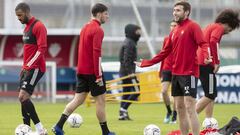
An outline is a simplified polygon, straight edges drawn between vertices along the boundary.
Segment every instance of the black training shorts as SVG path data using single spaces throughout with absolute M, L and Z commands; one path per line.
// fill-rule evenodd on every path
M 196 98 L 197 92 L 197 78 L 195 76 L 187 75 L 173 75 L 172 80 L 172 96 L 193 96 L 191 97 Z
M 201 82 L 201 83 L 205 96 L 213 100 L 217 97 L 216 82 L 216 78 L 215 73 L 213 73 L 214 68 L 210 65 L 200 65 L 200 78 L 199 78 Z
M 102 84 L 98 84 L 94 81 L 96 81 L 96 79 L 95 75 L 88 75 L 78 74 L 77 76 L 78 80 L 77 85 L 76 93 L 89 92 L 91 92 L 92 97 L 93 96 L 97 96 L 105 93 L 106 91 L 106 85 L 104 79 Z
M 19 88 L 25 91 L 31 95 L 32 95 L 35 87 L 38 82 L 44 74 L 44 72 L 41 72 L 40 69 L 30 69 L 32 70 L 27 71 L 29 70 L 22 70 L 21 74 L 20 75 L 20 83 Z

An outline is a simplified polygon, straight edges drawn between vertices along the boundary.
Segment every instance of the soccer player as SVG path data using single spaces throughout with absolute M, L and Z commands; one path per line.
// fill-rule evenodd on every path
M 19 100 L 21 104 L 21 110 L 24 124 L 30 125 L 30 119 L 32 120 L 35 125 L 37 133 L 40 135 L 46 135 L 47 133 L 46 129 L 45 129 L 40 121 L 34 106 L 30 98 L 33 93 L 34 89 L 34 88 L 43 75 L 46 70 L 45 59 L 45 52 L 47 48 L 47 31 L 45 27 L 42 22 L 38 20 L 33 16 L 31 14 L 29 5 L 26 3 L 20 3 L 16 6 L 15 11 L 16 15 L 18 19 L 21 23 L 26 25 L 23 34 L 24 51 L 23 58 L 23 62 L 22 71 L 20 75 L 20 85 Z
M 59 120 L 56 125 L 51 130 L 57 135 L 62 135 L 64 134 L 63 130 L 63 126 L 70 114 L 80 106 L 85 100 L 89 92 L 91 92 L 91 94 L 94 98 L 96 102 L 96 114 L 100 124 L 102 131 L 102 135 L 115 135 L 115 133 L 109 131 L 106 120 L 105 111 L 105 96 L 106 88 L 105 83 L 103 79 L 101 67 L 101 51 L 102 41 L 104 36 L 104 32 L 102 28 L 101 29 L 101 24 L 103 24 L 109 19 L 108 9 L 105 5 L 100 3 L 96 3 L 91 10 L 93 18 L 83 27 L 80 34 L 79 45 L 78 55 L 77 76 L 78 80 L 77 84 L 77 88 L 73 100 L 67 104 Z
M 121 77 L 136 73 L 135 72 L 136 66 L 134 62 L 135 61 L 137 60 L 137 43 L 141 36 L 141 31 L 140 27 L 134 24 L 127 24 L 125 27 L 125 34 L 126 38 L 124 41 L 123 45 L 120 50 L 119 58 L 120 64 L 120 72 L 119 70 L 120 77 Z M 131 120 L 131 119 L 128 114 L 128 109 L 131 104 L 130 102 L 126 102 L 122 101 L 120 104 L 119 116 L 119 120 Z M 138 81 L 136 77 L 132 77 L 122 80 L 123 85 L 124 84 L 136 84 L 139 82 Z M 137 86 L 131 86 L 129 87 L 125 87 L 123 88 L 123 92 L 139 92 L 139 87 Z M 122 96 L 122 100 L 135 100 L 138 98 L 139 94 L 132 94 L 130 95 L 124 95 Z
M 217 96 L 216 82 L 216 78 L 215 74 L 218 72 L 220 65 L 219 48 L 219 44 L 221 40 L 222 36 L 227 34 L 239 27 L 240 23 L 239 17 L 239 13 L 231 9 L 225 9 L 217 16 L 215 22 L 211 24 L 208 25 L 204 30 L 204 36 L 206 40 L 209 44 L 210 49 L 210 53 L 213 58 L 213 61 L 209 64 L 204 64 L 202 56 L 202 50 L 203 49 L 199 48 L 198 53 L 198 59 L 200 67 L 200 80 L 205 94 L 197 103 L 196 109 L 199 114 L 205 108 L 205 112 L 206 118 L 211 118 L 213 115 L 214 101 Z
M 173 112 L 170 105 L 170 98 L 168 94 L 168 89 L 169 89 L 172 78 L 172 71 L 171 73 L 172 67 L 172 54 L 171 54 L 168 56 L 162 61 L 160 70 L 160 74 L 162 89 L 162 94 L 163 100 L 165 104 L 167 111 L 166 117 L 164 119 L 164 123 L 172 123 L 172 124 L 176 123 L 177 118 L 177 114 L 176 107 L 175 103 L 173 103 Z M 177 21 L 176 23 L 173 19 L 170 24 L 170 31 L 172 31 L 177 25 Z M 167 46 L 167 42 L 169 38 L 167 35 L 164 39 L 162 48 L 164 48 L 166 44 Z M 172 117 L 170 121 L 170 119 L 171 115 Z
M 159 54 L 150 60 L 143 60 L 140 62 L 136 62 L 137 66 L 143 67 L 150 66 L 157 63 L 161 61 L 165 58 L 172 52 L 173 57 L 172 72 L 172 95 L 176 104 L 178 116 L 179 116 L 179 124 L 182 135 L 188 135 L 189 131 L 190 127 L 194 135 L 199 135 L 200 127 L 197 114 L 195 108 L 196 110 L 197 78 L 199 75 L 198 66 L 197 59 L 196 61 L 197 56 L 196 54 L 198 46 L 203 47 L 203 52 L 204 58 L 206 63 L 209 63 L 211 59 L 208 59 L 209 57 L 207 49 L 208 46 L 203 37 L 201 29 L 199 25 L 193 21 L 189 19 L 191 9 L 191 5 L 187 2 L 182 1 L 178 2 L 174 5 L 173 12 L 174 19 L 178 24 L 170 34 L 168 42 L 166 46 L 161 50 Z

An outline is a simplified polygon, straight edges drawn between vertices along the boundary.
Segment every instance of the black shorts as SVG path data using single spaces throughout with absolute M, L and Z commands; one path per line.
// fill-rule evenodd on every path
M 103 79 L 103 83 L 100 87 L 96 82 L 95 83 L 96 79 L 95 75 L 88 75 L 78 74 L 77 76 L 78 80 L 77 85 L 76 93 L 89 92 L 91 91 L 91 95 L 95 97 L 96 96 L 103 94 L 106 92 L 106 85 L 104 80 Z
M 173 75 L 172 80 L 172 96 L 193 96 L 191 97 L 196 98 L 197 92 L 197 78 L 193 76 L 189 75 Z
M 168 70 L 162 70 L 161 73 L 161 82 L 167 82 L 165 81 L 170 82 L 171 82 L 172 78 L 172 72 Z
M 216 82 L 216 77 L 214 72 L 213 74 L 214 67 L 213 67 L 210 65 L 200 65 L 200 79 L 202 86 L 205 96 L 213 100 L 217 97 Z
M 30 69 L 32 70 L 27 71 L 29 70 L 22 70 L 21 74 L 20 75 L 20 82 L 19 89 L 21 89 L 25 91 L 31 95 L 32 95 L 35 87 L 38 82 L 44 74 L 44 72 L 42 72 L 38 69 Z

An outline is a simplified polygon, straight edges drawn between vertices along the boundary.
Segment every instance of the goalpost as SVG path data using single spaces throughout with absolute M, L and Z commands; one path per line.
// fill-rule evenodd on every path
M 1 61 L 0 64 L 0 100 L 5 100 L 7 101 L 17 99 L 18 93 L 19 81 L 19 77 L 21 70 L 22 66 L 22 62 L 20 61 Z M 56 62 L 46 62 L 46 71 L 44 75 L 40 80 L 36 86 L 34 92 L 32 96 L 33 99 L 39 101 L 50 102 L 55 103 L 56 101 Z

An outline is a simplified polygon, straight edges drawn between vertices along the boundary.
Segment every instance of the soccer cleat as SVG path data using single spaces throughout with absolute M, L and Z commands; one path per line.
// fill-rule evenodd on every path
M 120 116 L 119 114 L 119 120 L 133 120 L 129 117 L 128 112 L 120 111 L 119 111 Z
M 173 113 L 173 114 L 172 118 L 170 122 L 170 124 L 176 124 L 177 122 L 177 114 L 175 110 Z
M 171 113 L 167 113 L 166 117 L 164 119 L 164 123 L 169 123 L 170 121 L 170 119 Z
M 64 131 L 59 127 L 56 125 L 52 128 L 52 132 L 56 135 L 64 135 Z

